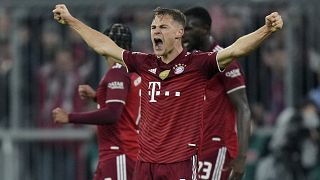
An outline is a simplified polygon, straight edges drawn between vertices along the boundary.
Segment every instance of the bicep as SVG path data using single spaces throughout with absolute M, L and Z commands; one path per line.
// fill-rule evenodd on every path
M 221 50 L 217 52 L 217 61 L 220 68 L 223 69 L 229 65 L 233 60 L 235 58 L 237 58 L 233 56 L 233 51 L 234 47 L 231 45 L 232 46 L 228 46 L 228 47 Z
M 108 56 L 112 57 L 119 63 L 123 64 L 122 56 L 124 49 L 123 49 L 117 45 L 112 41 L 111 42 L 105 51 L 106 52 L 104 56 Z

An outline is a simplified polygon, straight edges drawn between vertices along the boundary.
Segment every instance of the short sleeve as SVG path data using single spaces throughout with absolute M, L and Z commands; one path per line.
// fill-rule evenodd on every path
M 133 52 L 125 50 L 124 49 L 122 56 L 123 61 L 124 61 L 127 68 L 128 72 L 135 72 L 139 74 L 140 74 L 141 70 L 141 68 L 144 62 L 149 56 L 148 54 L 139 52 Z
M 108 73 L 107 81 L 107 85 L 106 102 L 104 103 L 119 102 L 125 104 L 126 104 L 126 99 L 129 91 L 130 85 L 130 79 L 129 75 L 123 67 L 121 68 L 111 68 Z
M 201 71 L 210 78 L 215 74 L 218 72 L 222 72 L 221 71 L 218 65 L 216 57 L 217 53 L 218 52 L 196 52 L 193 56 L 194 60 L 199 66 Z
M 221 81 L 224 87 L 227 94 L 231 93 L 239 89 L 241 89 L 245 88 L 245 80 L 244 75 L 238 62 L 234 60 L 232 63 L 227 66 L 223 72 L 219 73 L 219 78 Z

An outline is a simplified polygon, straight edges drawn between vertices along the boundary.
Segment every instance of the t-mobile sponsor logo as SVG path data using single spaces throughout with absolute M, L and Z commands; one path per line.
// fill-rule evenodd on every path
M 149 88 L 148 94 L 150 97 L 149 103 L 150 102 L 157 102 L 157 100 L 155 98 L 156 96 L 160 96 L 161 94 L 161 90 L 160 92 L 161 87 L 161 83 L 159 82 L 149 82 L 149 85 L 148 90 Z M 179 92 L 174 92 L 172 95 L 177 97 L 181 96 L 181 93 Z M 170 96 L 170 91 L 164 91 L 163 95 L 166 96 Z
M 160 94 L 161 83 L 159 82 L 149 82 L 149 87 L 147 88 L 152 90 L 150 91 L 148 91 L 149 96 L 151 96 L 151 98 L 149 102 L 158 102 L 155 100 L 155 96 L 159 96 Z

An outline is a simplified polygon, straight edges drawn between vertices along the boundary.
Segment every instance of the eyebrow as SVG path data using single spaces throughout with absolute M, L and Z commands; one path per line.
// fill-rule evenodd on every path
M 167 24 L 160 24 L 159 27 L 161 28 L 170 26 Z M 152 28 L 158 27 L 155 25 L 151 25 L 151 29 Z

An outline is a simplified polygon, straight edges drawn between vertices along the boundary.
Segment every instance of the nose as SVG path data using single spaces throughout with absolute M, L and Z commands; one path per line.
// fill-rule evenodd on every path
M 161 33 L 160 28 L 157 27 L 153 29 L 153 33 L 156 34 L 156 35 Z

